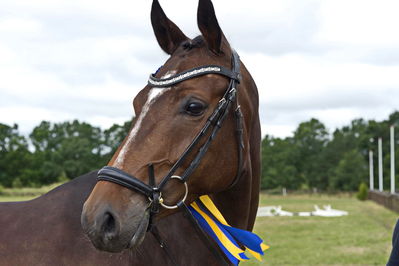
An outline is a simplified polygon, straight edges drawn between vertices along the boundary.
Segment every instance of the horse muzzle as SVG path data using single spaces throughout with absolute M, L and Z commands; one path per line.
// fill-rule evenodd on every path
M 81 224 L 84 231 L 96 248 L 100 250 L 114 253 L 123 251 L 124 249 L 137 247 L 139 245 L 143 242 L 149 224 L 150 212 L 146 205 L 141 208 L 138 206 L 131 211 L 126 212 L 122 215 L 120 215 L 108 205 L 91 207 L 90 203 L 86 202 L 83 208 L 81 219 Z

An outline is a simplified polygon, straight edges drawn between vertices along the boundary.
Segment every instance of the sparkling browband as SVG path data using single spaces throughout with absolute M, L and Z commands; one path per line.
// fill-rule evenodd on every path
M 159 79 L 155 77 L 155 74 L 151 74 L 148 81 L 148 84 L 153 87 L 167 87 L 181 82 L 185 80 L 190 79 L 197 76 L 201 76 L 207 74 L 218 74 L 234 79 L 238 80 L 238 76 L 236 75 L 228 69 L 219 66 L 215 66 L 209 65 L 188 70 L 181 73 L 165 79 Z

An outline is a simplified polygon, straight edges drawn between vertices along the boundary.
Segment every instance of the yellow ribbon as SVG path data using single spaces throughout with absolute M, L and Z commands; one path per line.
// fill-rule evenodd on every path
M 207 214 L 203 212 L 195 202 L 194 201 L 191 205 L 206 221 L 212 229 L 218 238 L 223 244 L 228 251 L 237 259 L 241 261 L 244 260 L 239 255 L 240 253 L 244 253 L 244 250 L 241 249 L 236 246 L 220 229 L 216 224 Z
M 213 202 L 208 195 L 204 195 L 199 198 L 201 201 L 212 214 L 217 219 L 223 224 L 227 226 L 230 226 L 225 219 L 221 213 L 217 208 Z M 196 208 L 193 206 L 198 212 L 201 211 L 202 216 L 206 216 L 208 219 L 207 219 L 204 217 L 208 223 L 209 224 L 208 220 L 209 219 L 223 236 L 230 242 L 231 242 L 223 233 L 217 226 L 213 221 L 213 220 L 208 217 L 208 215 L 200 210 L 198 206 L 195 202 L 191 205 L 195 204 Z M 257 260 L 262 261 L 261 254 L 246 247 L 246 248 Z M 260 244 L 262 251 L 266 250 L 270 248 L 269 246 L 263 243 Z M 232 253 L 237 259 L 242 260 L 241 258 L 237 257 Z M 211 228 L 214 229 L 213 225 Z M 234 247 L 236 246 L 232 243 Z M 218 233 L 217 236 L 219 237 Z

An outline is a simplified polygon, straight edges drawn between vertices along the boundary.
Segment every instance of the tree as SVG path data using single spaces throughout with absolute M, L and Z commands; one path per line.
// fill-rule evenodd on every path
M 330 181 L 330 186 L 340 190 L 349 191 L 353 191 L 357 189 L 361 182 L 367 182 L 367 164 L 362 155 L 358 150 L 354 149 L 344 154 L 343 158 L 339 161 L 338 165 L 335 169 L 334 174 L 331 178 Z
M 30 166 L 30 153 L 28 149 L 28 145 L 26 139 L 18 133 L 18 127 L 15 123 L 12 127 L 4 124 L 0 124 L 0 183 L 5 186 L 10 187 L 15 180 L 19 180 L 26 169 Z
M 328 180 L 322 169 L 320 157 L 322 151 L 325 147 L 328 141 L 328 133 L 324 125 L 318 120 L 313 118 L 309 121 L 301 123 L 295 131 L 294 134 L 293 140 L 297 150 L 297 157 L 295 161 L 295 165 L 298 170 L 298 172 L 301 177 L 309 187 L 326 188 L 328 184 Z
M 383 154 L 384 158 L 383 165 L 384 176 L 387 177 L 390 171 L 390 160 L 389 125 L 399 126 L 399 111 L 391 113 L 388 119 L 380 122 L 373 120 L 355 119 L 348 125 L 335 130 L 331 139 L 324 125 L 316 119 L 301 123 L 295 131 L 293 138 L 278 139 L 267 135 L 262 142 L 262 188 L 291 187 L 298 188 L 302 184 L 311 187 L 316 187 L 323 190 L 327 189 L 336 190 L 356 190 L 360 182 L 368 182 L 368 162 L 369 150 L 374 150 L 374 162 L 377 162 L 377 137 L 383 137 Z M 399 128 L 395 132 L 396 146 L 399 142 Z M 396 179 L 399 183 L 399 164 L 396 164 Z M 389 178 L 384 178 L 384 187 L 389 187 Z M 374 176 L 378 176 L 378 168 L 374 167 Z M 399 158 L 399 149 L 396 148 L 396 158 Z
M 284 187 L 290 189 L 298 189 L 303 181 L 298 174 L 298 172 L 295 166 L 295 160 L 297 157 L 295 147 L 292 142 L 292 139 L 288 138 L 283 140 L 279 138 L 274 138 L 267 135 L 262 142 L 262 174 L 261 185 L 262 189 L 271 189 L 280 187 Z
M 103 156 L 103 162 L 106 163 L 108 162 L 116 151 L 117 149 L 124 139 L 128 134 L 132 124 L 132 121 L 127 121 L 121 125 L 116 124 L 112 125 L 109 129 L 105 130 L 103 134 L 104 138 L 102 146 Z
M 61 177 L 73 178 L 87 172 L 95 169 L 101 167 L 103 163 L 102 158 L 102 142 L 103 140 L 101 128 L 94 127 L 87 123 L 75 120 L 71 122 L 56 123 L 54 124 L 44 121 L 31 132 L 30 137 L 35 148 L 35 156 L 41 163 L 39 167 L 42 174 L 40 182 L 45 183 L 55 182 Z

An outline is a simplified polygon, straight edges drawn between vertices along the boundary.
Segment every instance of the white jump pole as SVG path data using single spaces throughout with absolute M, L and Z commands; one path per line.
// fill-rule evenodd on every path
M 380 138 L 382 137 L 378 138 L 378 158 L 379 176 L 379 191 L 383 192 L 383 170 L 382 165 L 382 138 Z
M 390 149 L 391 155 L 390 153 L 391 165 L 391 193 L 394 194 L 395 192 L 395 147 L 394 128 L 393 124 L 390 128 Z
M 373 151 L 371 150 L 369 150 L 369 170 L 370 180 L 369 182 L 370 190 L 374 190 L 374 177 L 373 160 Z

